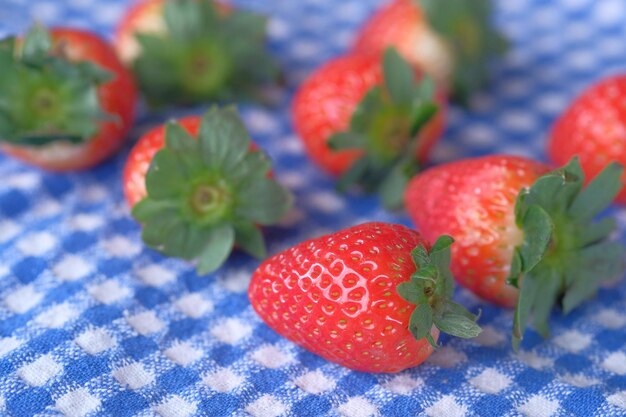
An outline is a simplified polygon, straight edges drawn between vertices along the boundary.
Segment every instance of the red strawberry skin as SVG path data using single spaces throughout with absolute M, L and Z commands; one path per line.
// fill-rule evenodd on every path
M 362 152 L 357 150 L 333 151 L 326 143 L 332 134 L 344 131 L 349 128 L 350 120 L 359 103 L 371 88 L 381 84 L 383 80 L 381 57 L 377 54 L 349 54 L 329 61 L 313 73 L 302 85 L 295 96 L 292 109 L 294 126 L 296 131 L 303 142 L 307 153 L 314 162 L 330 174 L 337 176 L 348 170 L 356 160 L 362 156 Z M 420 131 L 418 139 L 420 143 L 416 152 L 416 158 L 420 161 L 426 160 L 432 147 L 443 132 L 445 121 L 445 105 L 443 97 L 440 93 L 438 97 L 439 110 L 430 122 Z
M 408 213 L 416 227 L 428 241 L 432 241 L 442 234 L 448 234 L 456 240 L 452 248 L 451 271 L 457 281 L 483 299 L 502 306 L 513 307 L 517 300 L 517 289 L 506 283 L 514 248 L 523 242 L 523 232 L 516 226 L 514 209 L 516 198 L 522 188 L 529 187 L 542 175 L 549 171 L 549 166 L 520 157 L 496 155 L 458 161 L 435 167 L 423 172 L 412 179 L 405 193 L 405 202 Z
M 359 30 L 354 46 L 354 50 L 360 52 L 381 54 L 387 47 L 392 46 L 396 47 L 402 56 L 418 68 L 429 74 L 443 85 L 447 84 L 451 75 L 453 64 L 451 52 L 443 40 L 431 30 L 425 16 L 414 0 L 393 0 L 374 13 L 370 19 Z
M 408 330 L 409 318 L 415 307 L 399 296 L 395 286 L 407 280 L 417 268 L 411 260 L 411 250 L 420 244 L 429 246 L 419 233 L 404 226 L 381 223 L 367 223 L 303 242 L 266 260 L 253 274 L 248 293 L 253 308 L 268 325 L 279 334 L 328 360 L 358 371 L 371 372 L 396 372 L 420 364 L 434 351 L 426 339 L 416 340 Z M 436 341 L 439 333 L 433 326 L 432 335 Z
M 98 88 L 98 96 L 102 110 L 117 119 L 100 122 L 100 131 L 85 143 L 77 145 L 55 143 L 44 147 L 36 148 L 3 144 L 2 151 L 28 163 L 52 171 L 65 171 L 86 169 L 96 165 L 117 152 L 123 144 L 134 120 L 137 91 L 131 74 L 122 64 L 109 44 L 97 35 L 87 31 L 62 27 L 50 29 L 50 34 L 55 45 L 62 45 L 69 59 L 74 62 L 89 61 L 112 73 L 112 79 Z
M 557 120 L 553 127 L 548 145 L 548 153 L 552 161 L 558 165 L 562 165 L 574 156 L 579 156 L 582 167 L 586 175 L 587 182 L 595 177 L 609 162 L 614 160 L 626 166 L 626 108 L 624 104 L 626 97 L 626 75 L 620 75 L 604 79 L 584 91 Z M 626 205 L 626 189 L 622 188 L 615 201 Z M 622 183 L 626 183 L 626 177 L 622 176 Z

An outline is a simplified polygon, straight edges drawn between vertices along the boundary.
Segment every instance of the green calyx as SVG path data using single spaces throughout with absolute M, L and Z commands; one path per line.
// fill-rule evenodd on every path
M 396 209 L 402 206 L 404 190 L 410 178 L 419 171 L 416 155 L 419 144 L 418 133 L 425 124 L 432 119 L 438 109 L 434 101 L 435 87 L 431 79 L 427 78 L 417 84 L 413 68 L 392 48 L 385 51 L 383 64 L 384 76 L 384 85 L 373 87 L 358 105 L 351 119 L 349 130 L 332 135 L 327 143 L 334 150 L 358 149 L 364 153 L 338 181 L 337 187 L 340 191 L 344 191 L 354 184 L 360 185 L 364 191 L 369 193 L 376 192 L 380 195 L 384 206 L 389 209 Z
M 493 26 L 491 0 L 415 0 L 417 4 L 426 14 L 429 24 L 449 45 L 453 53 L 454 65 L 452 84 L 453 99 L 465 105 L 470 95 L 484 84 L 488 78 L 488 65 L 491 58 L 501 55 L 507 50 L 508 42 Z
M 111 74 L 90 62 L 70 62 L 65 56 L 63 43 L 54 47 L 49 33 L 42 26 L 36 25 L 19 42 L 14 36 L 0 41 L 0 124 L 0 141 L 21 146 L 40 146 L 60 140 L 76 143 L 85 142 L 97 133 L 103 120 L 109 120 L 111 116 L 103 112 L 100 106 L 97 88 L 109 79 Z
M 457 337 L 470 338 L 478 336 L 482 330 L 476 323 L 478 316 L 471 313 L 461 305 L 451 300 L 454 290 L 454 280 L 449 268 L 450 260 L 450 247 L 454 241 L 450 236 L 444 235 L 439 237 L 429 252 L 424 246 L 420 245 L 413 250 L 412 257 L 417 269 L 408 282 L 403 282 L 397 286 L 397 292 L 403 299 L 416 306 L 410 318 L 409 329 L 417 341 L 425 337 L 434 348 L 438 346 L 430 333 L 433 325 L 443 332 Z
M 141 89 L 150 103 L 157 106 L 173 103 L 191 104 L 211 99 L 229 100 L 254 97 L 260 84 L 272 82 L 278 77 L 278 66 L 264 48 L 266 19 L 253 13 L 237 10 L 221 13 L 212 1 L 182 0 L 165 1 L 163 14 L 167 30 L 167 35 L 136 33 L 136 38 L 141 47 L 141 54 L 133 61 L 132 66 Z
M 155 154 L 146 176 L 147 196 L 133 208 L 132 214 L 143 225 L 142 238 L 147 245 L 169 256 L 197 261 L 198 274 L 206 274 L 215 270 L 224 262 L 235 246 L 254 257 L 261 258 L 266 257 L 266 249 L 259 225 L 276 224 L 292 205 L 292 198 L 288 190 L 270 178 L 271 163 L 263 152 L 251 149 L 251 141 L 247 131 L 234 107 L 213 107 L 203 116 L 197 140 L 193 138 L 178 123 L 170 122 L 166 128 L 165 146 Z
M 524 231 L 524 242 L 515 250 L 511 266 L 509 282 L 520 289 L 514 320 L 512 341 L 514 349 L 518 350 L 526 325 L 532 321 L 537 331 L 544 337 L 549 337 L 548 319 L 553 306 L 559 302 L 565 314 L 595 294 L 600 283 L 613 278 L 623 271 L 625 249 L 619 244 L 610 240 L 610 235 L 615 229 L 614 219 L 606 218 L 594 223 L 593 218 L 609 206 L 621 188 L 620 177 L 623 169 L 618 163 L 611 163 L 584 188 L 585 177 L 578 158 L 574 158 L 565 166 L 541 177 L 529 188 L 520 191 L 515 208 L 517 226 Z

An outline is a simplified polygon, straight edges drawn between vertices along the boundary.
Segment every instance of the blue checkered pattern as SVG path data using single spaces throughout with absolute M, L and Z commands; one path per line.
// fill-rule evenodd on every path
M 624 416 L 626 407 L 626 282 L 616 282 L 601 290 L 598 298 L 564 318 L 556 312 L 551 319 L 553 338 L 547 342 L 530 330 L 519 355 L 512 353 L 508 339 L 513 313 L 480 302 L 467 292 L 458 290 L 457 299 L 482 312 L 483 335 L 468 341 L 449 339 L 423 366 L 394 375 L 377 375 L 353 372 L 330 363 L 275 335 L 254 313 L 246 297 L 247 284 L 257 262 L 238 253 L 214 275 L 199 278 L 188 263 L 165 258 L 141 244 L 138 224 L 130 217 L 121 192 L 120 173 L 130 144 L 117 158 L 87 173 L 61 175 L 48 174 L 0 156 L 0 414 L 18 417 L 64 415 L 70 417 L 97 416 L 160 416 L 164 417 L 252 415 L 256 417 L 344 415 L 348 417 L 425 415 L 430 416 Z M 622 0 L 498 0 L 498 23 L 512 40 L 512 51 L 492 69 L 495 79 L 490 88 L 475 96 L 470 110 L 452 109 L 448 132 L 433 154 L 435 163 L 467 156 L 504 152 L 544 158 L 544 142 L 549 125 L 572 97 L 591 81 L 626 68 L 626 3 Z M 383 212 L 375 198 L 335 195 L 332 181 L 308 162 L 290 124 L 288 108 L 294 87 L 317 65 L 347 49 L 356 28 L 380 2 L 375 0 L 249 0 L 236 3 L 270 14 L 271 47 L 284 67 L 289 86 L 274 109 L 246 104 L 240 110 L 256 141 L 277 161 L 276 176 L 297 195 L 296 207 L 281 225 L 266 230 L 272 253 L 312 236 L 371 219 L 408 223 L 407 217 Z M 0 32 L 4 35 L 25 29 L 32 20 L 94 29 L 108 36 L 126 5 L 124 0 L 3 0 L 0 10 Z M 164 112 L 141 117 L 131 139 L 173 114 Z M 626 211 L 614 209 L 622 231 L 626 225 Z

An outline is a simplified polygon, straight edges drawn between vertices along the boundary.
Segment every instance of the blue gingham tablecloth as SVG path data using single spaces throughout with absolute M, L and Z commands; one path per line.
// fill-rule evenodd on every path
M 512 313 L 481 302 L 462 289 L 455 296 L 474 310 L 482 308 L 483 335 L 468 341 L 449 339 L 425 364 L 392 376 L 353 372 L 325 361 L 276 335 L 254 313 L 246 297 L 247 283 L 258 262 L 238 254 L 212 276 L 198 277 L 189 263 L 163 257 L 142 245 L 137 224 L 130 216 L 121 194 L 121 170 L 130 144 L 113 161 L 81 174 L 52 175 L 0 156 L 0 414 L 10 416 L 140 416 L 185 417 L 195 415 L 310 416 L 341 415 L 349 417 L 384 416 L 626 416 L 626 284 L 623 280 L 601 290 L 598 298 L 563 318 L 558 312 L 551 317 L 553 337 L 548 342 L 530 330 L 519 354 L 512 353 L 509 341 Z M 554 118 L 583 87 L 604 75 L 626 69 L 626 0 L 498 0 L 497 23 L 512 39 L 512 51 L 493 68 L 493 85 L 473 98 L 471 110 L 452 109 L 449 129 L 433 154 L 434 163 L 497 152 L 528 155 L 543 159 L 546 132 Z M 336 195 L 332 180 L 309 163 L 290 125 L 288 107 L 294 88 L 315 66 L 347 50 L 357 26 L 381 3 L 375 0 L 248 0 L 235 3 L 270 14 L 270 45 L 287 75 L 288 89 L 278 93 L 279 107 L 239 106 L 253 137 L 276 160 L 276 176 L 296 194 L 298 204 L 281 225 L 266 230 L 272 254 L 309 237 L 372 219 L 410 224 L 404 215 L 385 213 L 375 198 Z M 127 5 L 121 0 L 1 0 L 0 31 L 4 35 L 24 30 L 33 20 L 93 29 L 107 36 Z M 200 108 L 141 116 L 131 141 L 151 126 L 174 115 L 199 112 Z M 626 219 L 625 209 L 614 209 L 623 235 Z

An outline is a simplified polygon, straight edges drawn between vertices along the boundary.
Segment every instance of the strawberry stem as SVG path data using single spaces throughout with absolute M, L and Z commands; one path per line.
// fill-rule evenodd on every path
M 623 270 L 624 248 L 616 242 L 609 241 L 616 224 L 608 218 L 596 223 L 592 222 L 593 218 L 609 206 L 621 187 L 620 179 L 623 169 L 618 163 L 611 163 L 584 188 L 585 177 L 578 158 L 573 158 L 567 165 L 541 177 L 528 189 L 522 190 L 518 196 L 515 209 L 517 225 L 524 231 L 524 242 L 515 249 L 510 269 L 509 282 L 520 289 L 514 319 L 512 343 L 515 350 L 519 348 L 526 327 L 531 321 L 542 336 L 549 337 L 548 319 L 553 306 L 560 300 L 565 314 L 595 294 L 600 283 L 617 275 Z
M 476 323 L 478 316 L 471 313 L 462 306 L 451 300 L 454 289 L 454 280 L 449 268 L 450 260 L 450 247 L 454 241 L 450 236 L 445 235 L 438 238 L 429 251 L 421 244 L 412 251 L 412 257 L 417 269 L 408 281 L 397 285 L 397 293 L 408 302 L 417 306 L 410 317 L 409 329 L 415 338 L 419 340 L 425 337 L 434 348 L 438 347 L 431 335 L 431 330 L 433 325 L 441 331 L 457 337 L 468 338 L 476 337 L 482 330 Z
M 435 90 L 432 80 L 426 77 L 418 83 L 413 69 L 392 47 L 385 52 L 383 62 L 384 84 L 368 91 L 353 113 L 349 130 L 332 135 L 328 140 L 329 147 L 334 150 L 355 149 L 363 150 L 364 155 L 354 163 L 338 181 L 337 189 L 343 192 L 358 183 L 365 192 L 378 192 L 386 209 L 396 209 L 402 207 L 404 190 L 410 178 L 419 171 L 416 155 L 420 144 L 418 137 L 420 131 L 435 115 L 438 110 L 437 104 L 433 103 Z
M 0 67 L 2 74 L 0 78 L 0 141 L 23 146 L 41 146 L 59 140 L 75 143 L 86 142 L 98 132 L 101 122 L 113 117 L 103 112 L 98 96 L 98 87 L 110 79 L 110 73 L 90 62 L 69 62 L 61 45 L 54 46 L 48 31 L 40 25 L 36 25 L 26 33 L 20 43 L 17 38 L 11 37 L 0 42 Z

